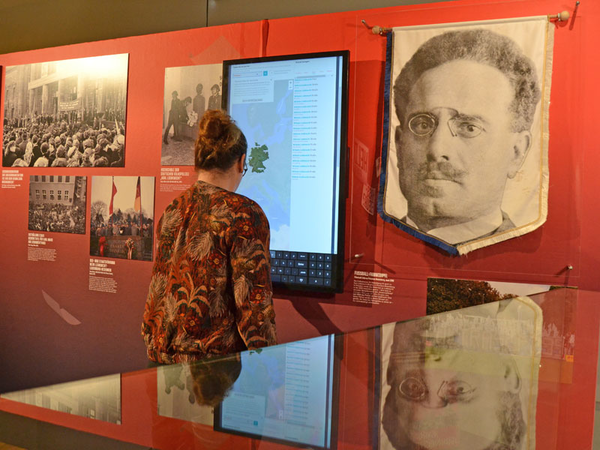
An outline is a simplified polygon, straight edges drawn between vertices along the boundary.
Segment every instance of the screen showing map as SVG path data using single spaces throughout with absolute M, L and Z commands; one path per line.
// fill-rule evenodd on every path
M 346 139 L 346 105 L 348 52 L 329 52 L 325 53 L 224 61 L 224 88 L 223 105 L 244 133 L 248 142 L 248 170 L 237 191 L 256 201 L 264 210 L 270 222 L 273 282 L 294 288 L 306 287 L 327 290 L 340 290 L 343 259 L 343 221 L 344 199 L 343 194 Z

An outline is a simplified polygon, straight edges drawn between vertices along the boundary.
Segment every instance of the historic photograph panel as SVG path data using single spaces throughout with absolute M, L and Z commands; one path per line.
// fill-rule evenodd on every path
M 222 64 L 205 65 L 167 68 L 165 72 L 164 109 L 161 162 L 163 166 L 184 165 L 194 165 L 194 155 L 193 150 L 198 131 L 199 120 L 207 109 L 221 109 L 222 68 Z
M 109 176 L 92 177 L 90 232 L 90 255 L 94 256 L 151 261 L 153 256 L 154 202 L 155 177 Z
M 34 231 L 57 232 L 66 233 L 85 234 L 86 226 L 86 203 L 87 177 L 81 176 L 31 175 L 29 189 L 29 206 L 28 229 Z
M 5 79 L 3 144 L 2 163 L 3 167 L 124 167 L 125 128 L 128 69 L 128 54 L 102 56 L 13 66 L 7 67 Z

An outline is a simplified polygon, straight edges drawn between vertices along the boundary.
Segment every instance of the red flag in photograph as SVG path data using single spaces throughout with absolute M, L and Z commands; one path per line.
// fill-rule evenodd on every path
M 136 194 L 134 204 L 134 209 L 137 213 L 141 211 L 141 182 L 140 177 L 138 177 L 136 190 Z
M 134 210 L 139 213 L 139 223 L 141 229 L 143 226 L 142 214 L 141 199 L 141 179 L 142 178 L 138 177 L 136 191 L 136 195 L 134 203 Z
M 114 178 L 113 176 L 112 183 L 112 192 L 111 199 L 109 207 L 109 217 L 112 216 L 113 212 L 113 208 L 114 196 L 116 195 L 117 191 L 117 190 L 116 186 L 114 182 Z

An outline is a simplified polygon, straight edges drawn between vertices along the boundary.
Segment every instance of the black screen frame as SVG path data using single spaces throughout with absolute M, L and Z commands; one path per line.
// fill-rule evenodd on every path
M 312 59 L 328 57 L 341 57 L 341 107 L 339 137 L 339 180 L 338 184 L 339 188 L 337 193 L 338 207 L 337 225 L 338 229 L 337 238 L 337 253 L 331 256 L 335 270 L 333 274 L 331 286 L 300 285 L 302 284 L 273 281 L 273 287 L 293 291 L 327 293 L 331 294 L 343 293 L 344 285 L 346 202 L 348 190 L 348 106 L 348 97 L 350 54 L 349 50 L 333 51 L 282 55 L 229 60 L 223 61 L 222 94 L 222 102 L 221 106 L 224 111 L 228 111 L 230 66 L 237 65 L 277 61 L 283 61 L 303 59 Z

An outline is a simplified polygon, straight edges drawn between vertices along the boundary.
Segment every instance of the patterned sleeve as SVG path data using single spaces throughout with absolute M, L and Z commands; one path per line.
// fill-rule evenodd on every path
M 231 254 L 232 277 L 236 309 L 236 319 L 239 332 L 248 349 L 253 349 L 276 344 L 275 314 L 272 299 L 272 288 L 270 274 L 270 265 L 269 244 L 270 234 L 268 221 L 260 206 L 253 204 L 236 213 L 228 232 L 231 245 Z
M 182 221 L 181 213 L 177 208 L 168 206 L 158 223 L 156 234 L 157 235 L 155 260 L 152 271 L 150 284 L 144 310 L 142 326 L 142 335 L 146 344 L 148 357 L 155 362 L 168 363 L 172 362 L 161 358 L 161 352 L 167 345 L 166 334 L 168 325 L 172 320 L 172 311 L 166 306 L 170 305 L 167 289 L 171 255 L 173 250 L 178 228 Z

